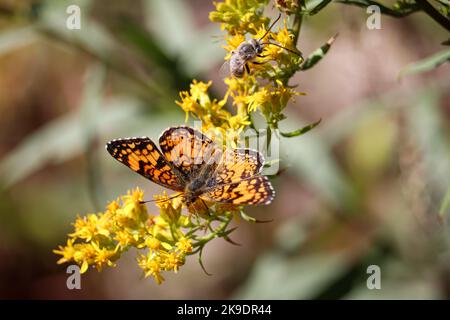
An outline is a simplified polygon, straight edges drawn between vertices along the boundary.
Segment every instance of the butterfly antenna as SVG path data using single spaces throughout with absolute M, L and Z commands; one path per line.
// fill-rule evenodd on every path
M 276 20 L 271 24 L 266 32 L 259 40 L 260 41 L 266 37 L 269 32 L 270 32 L 274 25 L 278 22 L 281 17 L 281 13 L 280 13 Z
M 162 202 L 169 201 L 183 195 L 181 192 L 180 194 L 170 197 L 166 199 L 160 200 L 162 199 L 149 200 L 145 201 L 141 201 L 138 203 L 143 204 L 153 202 Z
M 297 55 L 302 58 L 303 58 L 302 54 L 301 53 L 287 48 L 275 43 L 267 42 L 266 43 L 262 43 L 262 45 L 273 45 L 281 48 L 287 51 Z

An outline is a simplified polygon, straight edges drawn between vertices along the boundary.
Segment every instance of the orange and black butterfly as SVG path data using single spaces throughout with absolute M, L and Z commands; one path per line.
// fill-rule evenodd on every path
M 108 142 L 106 146 L 107 151 L 117 160 L 148 179 L 165 187 L 182 193 L 187 206 L 194 203 L 197 199 L 239 205 L 251 205 L 268 204 L 273 200 L 275 193 L 267 177 L 260 175 L 264 160 L 263 156 L 257 151 L 250 149 L 221 149 L 210 139 L 195 129 L 184 126 L 170 127 L 162 133 L 159 139 L 160 151 L 152 140 L 146 137 L 118 139 Z

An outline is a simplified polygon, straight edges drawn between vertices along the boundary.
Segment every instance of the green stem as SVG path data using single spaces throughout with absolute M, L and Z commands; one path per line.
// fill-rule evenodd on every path
M 294 39 L 294 44 L 296 48 L 297 46 L 297 45 L 301 29 L 301 27 L 303 19 L 303 13 L 302 13 L 305 7 L 304 5 L 304 1 L 303 0 L 299 0 L 299 8 L 297 12 L 296 11 L 295 16 L 292 28 L 293 29 Z
M 205 236 L 198 238 L 196 243 L 193 244 L 193 247 L 201 247 L 205 245 L 208 242 L 219 236 L 219 234 L 223 232 L 231 221 L 231 218 L 230 218 L 225 221 L 224 221 L 212 232 Z

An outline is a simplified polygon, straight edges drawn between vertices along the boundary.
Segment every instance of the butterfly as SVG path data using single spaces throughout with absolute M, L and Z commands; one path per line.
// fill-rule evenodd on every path
M 181 192 L 187 205 L 193 204 L 198 199 L 222 203 L 227 203 L 237 205 L 250 205 L 269 204 L 274 199 L 275 193 L 273 188 L 267 177 L 260 175 L 264 160 L 263 156 L 256 150 L 248 149 L 225 149 L 221 148 L 209 138 L 199 131 L 186 126 L 180 126 L 167 128 L 159 138 L 160 151 L 149 137 L 117 139 L 111 141 L 106 144 L 107 151 L 117 160 L 136 172 L 155 183 L 175 191 Z

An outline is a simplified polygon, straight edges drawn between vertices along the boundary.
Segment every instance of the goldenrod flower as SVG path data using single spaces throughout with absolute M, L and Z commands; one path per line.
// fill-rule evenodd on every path
M 187 253 L 191 253 L 193 249 L 192 245 L 192 241 L 190 239 L 183 237 L 182 237 L 177 241 L 176 245 L 177 249 L 181 252 L 186 254 Z
M 154 197 L 156 201 L 156 205 L 160 208 L 160 214 L 162 218 L 166 221 L 170 223 L 177 223 L 181 215 L 182 207 L 182 197 L 175 195 L 173 199 L 170 198 L 164 190 L 163 195 L 155 195 Z
M 161 284 L 164 280 L 163 276 L 161 274 L 162 269 L 161 266 L 160 261 L 160 257 L 154 254 L 150 254 L 148 255 L 141 255 L 138 259 L 138 264 L 142 269 L 144 272 L 145 277 L 147 277 L 152 276 L 157 284 Z
M 263 25 L 268 23 L 269 19 L 263 16 L 264 9 L 268 2 L 268 0 L 248 0 L 244 1 L 240 0 L 226 0 L 223 2 L 214 2 L 217 11 L 210 12 L 209 19 L 214 22 L 221 22 L 221 26 L 222 30 L 226 30 L 232 35 L 250 32 L 251 33 L 255 32 L 254 30 L 259 28 Z
M 92 242 L 91 244 L 93 249 L 95 250 L 95 257 L 93 263 L 99 272 L 100 271 L 101 271 L 104 266 L 115 266 L 115 265 L 112 261 L 112 260 L 118 251 L 118 246 L 114 249 L 109 249 L 105 247 L 101 247 L 97 242 Z
M 228 61 L 231 56 L 231 52 L 236 50 L 239 45 L 245 41 L 245 36 L 242 34 L 237 34 L 233 36 L 231 36 L 226 38 L 226 41 L 227 45 L 222 46 L 224 49 L 228 51 L 228 52 L 224 59 Z
M 261 88 L 260 90 L 252 94 L 247 96 L 246 101 L 247 105 L 248 103 L 248 108 L 250 112 L 254 111 L 259 107 L 261 107 L 268 102 L 269 102 L 271 96 L 268 89 L 266 88 Z
M 161 245 L 161 242 L 157 239 L 152 236 L 149 236 L 145 241 L 145 246 L 151 250 L 156 250 L 160 249 Z
M 179 253 L 173 252 L 169 252 L 171 253 L 162 253 L 161 255 L 162 261 L 161 266 L 163 266 L 164 270 L 169 271 L 173 271 L 176 273 L 178 272 L 180 265 L 181 267 L 184 263 L 184 255 Z
M 57 264 L 60 264 L 69 262 L 73 260 L 74 259 L 74 255 L 76 251 L 74 247 L 73 248 L 74 239 L 69 238 L 67 241 L 66 246 L 58 246 L 58 249 L 53 250 L 54 253 L 62 256 L 57 262 Z

